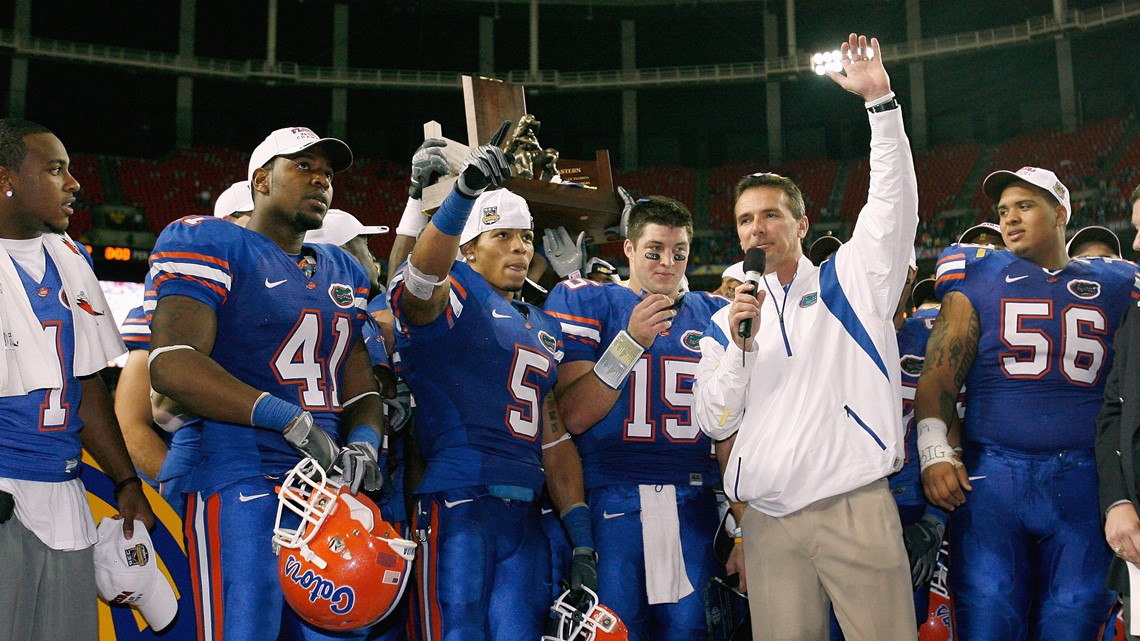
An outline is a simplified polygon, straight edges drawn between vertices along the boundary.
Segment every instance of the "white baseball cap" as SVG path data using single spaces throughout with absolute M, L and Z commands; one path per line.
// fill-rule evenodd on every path
M 218 197 L 214 207 L 214 217 L 225 218 L 235 213 L 244 213 L 252 211 L 254 207 L 249 180 L 243 180 L 233 184 Z
M 98 541 L 94 547 L 95 575 L 99 595 L 110 604 L 117 605 L 128 604 L 136 607 L 154 631 L 162 630 L 172 622 L 178 610 L 177 600 L 172 587 L 158 566 L 158 558 L 145 525 L 136 519 L 132 539 L 128 540 L 123 535 L 122 520 L 104 517 L 98 527 Z
M 467 243 L 486 231 L 503 228 L 508 229 L 532 229 L 532 218 L 526 200 L 506 189 L 497 189 L 492 191 L 486 191 L 477 198 L 460 238 L 460 245 Z
M 329 209 L 326 213 L 322 225 L 319 229 L 307 231 L 304 242 L 309 243 L 324 243 L 342 246 L 358 236 L 364 235 L 366 236 L 387 233 L 390 229 L 386 226 L 365 226 L 353 215 L 345 211 L 337 209 Z
M 334 172 L 339 172 L 349 168 L 353 160 L 352 152 L 346 143 L 336 138 L 322 138 L 310 129 L 305 127 L 290 127 L 275 130 L 253 151 L 248 168 L 247 179 L 252 182 L 254 171 L 278 156 L 296 154 L 314 145 L 324 143 Z
M 722 280 L 730 278 L 742 282 L 744 282 L 746 278 L 743 266 L 743 261 L 741 261 L 731 265 L 722 272 Z
M 995 202 L 999 201 L 1003 190 L 1010 184 L 1016 181 L 1024 181 L 1043 189 L 1052 194 L 1066 208 L 1066 224 L 1069 220 L 1072 213 L 1069 191 L 1059 179 L 1054 172 L 1040 168 L 1027 166 L 1019 169 L 1015 172 L 1000 170 L 992 173 L 984 179 L 982 187 L 983 193 Z

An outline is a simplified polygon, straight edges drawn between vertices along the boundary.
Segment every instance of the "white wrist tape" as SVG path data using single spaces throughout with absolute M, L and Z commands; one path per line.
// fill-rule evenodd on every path
M 157 356 L 168 352 L 186 349 L 196 349 L 192 346 L 183 344 L 178 345 L 174 345 L 158 348 L 151 351 L 148 357 L 148 367 L 150 367 Z
M 623 330 L 613 339 L 607 349 L 595 364 L 593 371 L 603 383 L 614 389 L 618 389 L 624 382 L 626 378 L 644 352 L 644 348 L 625 331 Z
M 407 267 L 404 273 L 404 280 L 406 288 L 409 294 L 421 300 L 429 300 L 434 292 L 435 288 L 441 285 L 446 281 L 446 277 L 436 280 L 429 275 L 422 272 L 415 267 L 409 260 Z
M 396 234 L 416 238 L 426 226 L 430 219 L 422 213 L 422 204 L 420 199 L 409 198 L 399 223 L 395 231 Z
M 917 427 L 917 446 L 920 457 L 920 465 L 922 470 L 935 463 L 949 463 L 957 467 L 962 465 L 954 451 L 948 443 L 948 428 L 944 421 L 938 418 L 931 417 L 919 421 Z

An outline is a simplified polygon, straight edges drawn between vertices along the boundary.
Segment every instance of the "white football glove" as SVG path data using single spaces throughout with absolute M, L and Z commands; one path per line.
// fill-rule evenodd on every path
M 579 233 L 576 242 L 572 242 L 568 232 L 564 227 L 560 226 L 556 229 L 548 228 L 544 231 L 543 244 L 547 260 L 560 278 L 579 278 L 581 274 L 581 268 L 584 256 L 584 232 Z

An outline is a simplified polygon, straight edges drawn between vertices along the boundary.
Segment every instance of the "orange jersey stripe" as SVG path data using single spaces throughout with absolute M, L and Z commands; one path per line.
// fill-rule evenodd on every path
M 577 316 L 550 311 L 547 311 L 548 314 L 556 318 L 578 323 L 590 325 L 599 329 L 601 329 L 601 325 L 599 321 L 590 318 Z
M 152 263 L 157 260 L 176 259 L 196 260 L 204 262 L 211 263 L 221 266 L 229 271 L 229 262 L 213 256 L 189 252 L 161 252 L 152 255 L 150 259 Z

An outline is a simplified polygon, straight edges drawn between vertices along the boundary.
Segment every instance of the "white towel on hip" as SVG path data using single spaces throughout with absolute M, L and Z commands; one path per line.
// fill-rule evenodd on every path
M 647 597 L 649 604 L 674 603 L 692 593 L 694 589 L 687 576 L 680 538 L 680 528 L 675 487 L 671 485 L 639 485 Z

